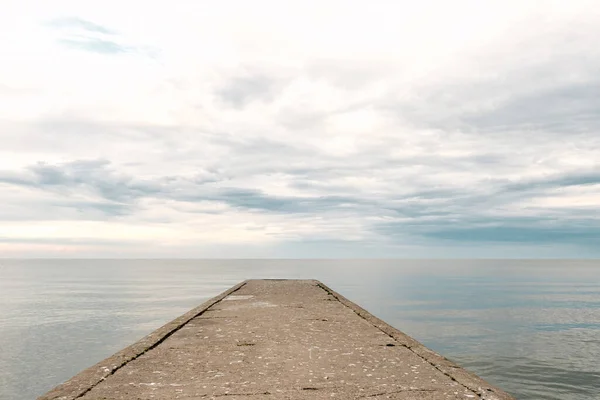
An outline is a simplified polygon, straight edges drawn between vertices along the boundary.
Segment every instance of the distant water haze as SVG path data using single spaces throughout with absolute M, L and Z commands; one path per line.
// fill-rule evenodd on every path
M 435 260 L 38 260 L 0 260 L 0 400 L 33 399 L 77 373 L 132 343 L 158 327 L 238 282 L 250 278 L 314 278 L 322 281 L 396 327 L 521 399 L 586 400 L 597 397 L 600 388 L 600 261 Z

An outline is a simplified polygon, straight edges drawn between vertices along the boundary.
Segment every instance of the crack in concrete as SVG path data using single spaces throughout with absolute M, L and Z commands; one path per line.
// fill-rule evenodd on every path
M 257 393 L 228 393 L 212 395 L 210 396 L 214 397 L 218 397 L 235 396 L 252 396 L 267 395 L 271 395 L 271 393 L 267 391 L 263 392 Z
M 409 392 L 435 392 L 438 390 L 432 389 L 399 389 L 399 390 L 384 392 L 373 394 L 360 396 L 359 398 L 364 398 L 381 396 L 398 393 Z
M 72 398 L 75 399 L 80 399 L 109 377 L 129 363 L 155 348 L 161 344 L 171 336 L 193 320 L 208 311 L 212 307 L 220 302 L 225 298 L 239 290 L 246 285 L 246 281 L 238 287 L 223 297 L 215 301 L 202 310 L 201 310 L 195 315 L 175 327 L 161 337 L 151 345 L 120 364 L 114 367 L 104 376 L 97 382 L 91 385 L 78 395 Z
M 319 282 L 315 284 L 328 294 L 328 295 L 332 296 L 340 303 L 344 306 L 351 310 L 357 315 L 364 320 L 391 338 L 401 346 L 409 350 L 441 373 L 471 392 L 476 395 L 481 399 L 485 400 L 482 394 L 476 391 L 459 381 L 454 377 L 441 369 L 435 364 L 430 361 L 429 360 L 413 350 L 411 347 L 405 344 L 398 342 L 398 340 L 390 334 L 386 332 L 378 326 L 371 321 L 370 321 L 358 311 L 348 305 L 338 297 L 338 295 L 328 288 Z

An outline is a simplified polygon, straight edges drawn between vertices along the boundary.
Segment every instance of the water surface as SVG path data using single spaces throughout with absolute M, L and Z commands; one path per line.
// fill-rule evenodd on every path
M 33 399 L 85 368 L 107 357 L 181 314 L 242 280 L 250 278 L 317 278 L 396 327 L 521 399 L 589 400 L 600 396 L 600 261 L 498 260 L 216 260 L 0 260 L 0 400 L 20 400 Z

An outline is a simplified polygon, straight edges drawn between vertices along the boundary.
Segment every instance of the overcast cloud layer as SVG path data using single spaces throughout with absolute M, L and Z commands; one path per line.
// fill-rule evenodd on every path
M 155 257 L 600 257 L 600 8 L 597 1 L 451 1 L 390 2 L 314 1 L 291 2 L 243 1 L 9 1 L 0 19 L 0 256 Z

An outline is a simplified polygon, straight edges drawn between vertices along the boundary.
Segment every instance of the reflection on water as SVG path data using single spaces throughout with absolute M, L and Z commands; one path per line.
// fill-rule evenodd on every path
M 85 368 L 112 354 L 210 297 L 246 278 L 317 278 L 401 330 L 522 399 L 554 399 L 569 400 L 598 398 L 600 386 L 600 261 L 430 260 L 409 261 L 355 260 L 351 261 L 281 260 L 205 260 L 0 260 L 0 400 L 32 399 Z

